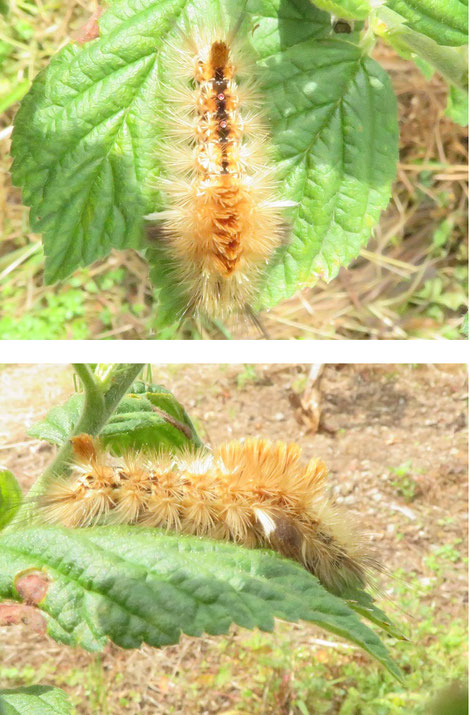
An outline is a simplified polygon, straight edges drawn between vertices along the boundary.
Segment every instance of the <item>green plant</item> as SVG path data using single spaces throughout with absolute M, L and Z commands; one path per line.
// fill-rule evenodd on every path
M 397 159 L 397 125 L 395 99 L 386 72 L 369 56 L 377 35 L 408 57 L 420 57 L 446 77 L 452 86 L 451 110 L 455 114 L 465 87 L 465 62 L 460 48 L 467 43 L 464 7 L 458 0 L 438 0 L 429 14 L 424 1 L 390 0 L 375 8 L 366 0 L 318 0 L 314 5 L 307 0 L 267 3 L 250 0 L 245 5 L 247 21 L 243 31 L 256 53 L 284 197 L 298 204 L 290 211 L 291 239 L 279 248 L 266 268 L 255 309 L 268 308 L 321 277 L 329 281 L 360 252 L 388 202 Z M 158 75 L 166 75 L 165 59 L 160 50 L 175 23 L 182 23 L 193 11 L 202 18 L 213 13 L 218 1 L 191 2 L 187 0 L 146 1 L 115 0 L 100 19 L 100 37 L 82 46 L 72 44 L 60 51 L 34 82 L 17 115 L 13 143 L 13 176 L 31 210 L 31 227 L 43 235 L 46 258 L 46 283 L 52 284 L 109 253 L 112 248 L 133 248 L 146 255 L 162 306 L 157 328 L 163 332 L 174 322 L 175 300 L 168 277 L 168 259 L 145 238 L 143 215 L 157 208 L 165 208 L 153 187 L 155 177 L 161 172 L 165 157 L 158 150 L 158 131 L 153 120 L 165 99 L 159 88 Z M 231 2 L 226 12 L 236 19 L 244 3 Z M 355 21 L 341 26 L 331 22 L 330 12 Z
M 110 640 L 123 648 L 138 648 L 143 642 L 156 647 L 177 643 L 182 632 L 191 635 L 226 633 L 231 623 L 272 631 L 275 617 L 288 621 L 304 620 L 316 624 L 360 646 L 400 680 L 400 672 L 377 634 L 362 622 L 360 616 L 381 627 L 383 631 L 398 639 L 403 637 L 366 591 L 350 590 L 335 596 L 324 588 L 315 577 L 297 563 L 268 550 L 243 548 L 237 545 L 136 526 L 99 526 L 75 530 L 41 523 L 35 517 L 35 501 L 57 474 L 68 474 L 71 454 L 70 436 L 81 434 L 99 435 L 116 455 L 127 449 L 178 449 L 201 444 L 187 412 L 166 389 L 136 380 L 141 365 L 76 365 L 83 391 L 49 412 L 45 420 L 31 429 L 31 433 L 59 446 L 58 454 L 31 489 L 20 508 L 0 534 L 0 608 L 23 602 L 24 608 L 37 609 L 44 617 L 49 635 L 57 641 L 100 653 Z M 40 595 L 25 596 L 24 581 L 31 578 L 41 585 Z M 0 514 L 7 513 L 16 496 L 6 496 L 0 505 Z
M 236 380 L 238 389 L 243 389 L 247 385 L 256 382 L 259 378 L 257 371 L 255 366 L 249 364 L 245 364 L 242 371 L 237 375 Z
M 396 467 L 390 469 L 391 473 L 397 477 L 391 481 L 392 486 L 406 499 L 404 500 L 411 502 L 415 496 L 417 485 L 412 475 L 415 474 L 420 473 L 421 470 L 413 469 L 411 460 L 407 460 L 406 462 Z
M 451 565 L 461 561 L 467 562 L 467 560 L 455 547 L 462 543 L 462 539 L 457 539 L 451 544 L 446 544 L 439 546 L 433 548 L 431 553 L 424 560 L 425 565 L 439 577 L 440 577 L 451 568 Z

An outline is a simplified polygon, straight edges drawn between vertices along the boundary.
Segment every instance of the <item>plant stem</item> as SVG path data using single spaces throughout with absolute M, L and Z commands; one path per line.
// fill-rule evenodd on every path
M 98 434 L 111 416 L 118 404 L 142 369 L 143 364 L 117 364 L 112 367 L 111 375 L 107 377 L 105 385 L 101 385 L 87 364 L 74 364 L 73 366 L 84 388 L 84 403 L 81 415 L 74 429 L 62 446 L 53 461 L 33 485 L 25 500 L 12 521 L 5 530 L 14 528 L 15 523 L 23 524 L 32 520 L 37 498 L 57 475 L 63 475 L 69 470 L 72 454 L 71 437 L 84 433 L 94 436 Z
M 73 363 L 72 366 L 79 377 L 85 391 L 86 398 L 93 397 L 98 402 L 103 397 L 98 383 L 89 365 L 85 363 Z

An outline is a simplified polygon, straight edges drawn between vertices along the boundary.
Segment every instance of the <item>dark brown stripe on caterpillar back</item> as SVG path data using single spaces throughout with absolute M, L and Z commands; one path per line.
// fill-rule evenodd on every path
M 281 241 L 281 215 L 275 191 L 274 169 L 265 158 L 266 133 L 260 115 L 262 102 L 254 87 L 253 76 L 242 51 L 234 46 L 232 33 L 198 27 L 187 43 L 188 49 L 172 50 L 168 66 L 171 83 L 164 104 L 168 109 L 167 130 L 171 136 L 164 146 L 164 165 L 169 173 L 162 192 L 168 195 L 170 208 L 147 217 L 163 220 L 163 233 L 171 262 L 171 272 L 187 297 L 186 314 L 193 312 L 223 318 L 235 313 L 244 315 L 269 257 Z M 188 68 L 187 78 L 182 76 L 181 64 Z M 177 137 L 173 147 L 171 137 Z

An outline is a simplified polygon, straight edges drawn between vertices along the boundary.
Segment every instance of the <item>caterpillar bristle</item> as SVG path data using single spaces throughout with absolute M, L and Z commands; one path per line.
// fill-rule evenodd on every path
M 82 436 L 73 440 L 76 458 L 71 477 L 54 481 L 40 500 L 39 509 L 45 521 L 72 527 L 82 527 L 105 523 L 136 524 L 217 539 L 229 540 L 250 548 L 257 547 L 271 548 L 299 562 L 333 592 L 340 592 L 348 587 L 365 587 L 372 572 L 381 568 L 350 515 L 326 493 L 327 470 L 323 462 L 312 458 L 306 465 L 302 463 L 300 447 L 296 444 L 259 439 L 223 443 L 211 452 L 205 449 L 174 454 L 159 452 L 148 454 L 130 452 L 120 459 L 110 456 L 96 440 Z
M 190 33 L 179 28 L 162 49 L 163 64 L 167 70 L 167 76 L 162 78 L 159 93 L 162 99 L 160 127 L 164 137 L 160 144 L 165 170 L 156 187 L 167 199 L 167 208 L 147 215 L 148 220 L 162 220 L 162 233 L 174 284 L 179 286 L 185 307 L 182 316 L 205 316 L 212 319 L 225 319 L 234 315 L 243 318 L 245 307 L 254 297 L 261 274 L 273 252 L 281 244 L 283 231 L 281 211 L 287 205 L 279 200 L 279 184 L 270 155 L 269 136 L 262 114 L 263 102 L 255 65 L 246 46 L 235 37 L 243 21 L 244 14 L 230 32 L 220 19 L 204 18 L 204 25 L 192 17 Z

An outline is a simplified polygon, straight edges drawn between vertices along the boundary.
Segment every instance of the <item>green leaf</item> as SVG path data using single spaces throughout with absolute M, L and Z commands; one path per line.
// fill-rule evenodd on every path
M 9 4 L 8 0 L 0 0 L 0 15 L 4 15 L 4 16 L 8 15 L 9 11 Z
M 361 591 L 355 588 L 350 588 L 341 594 L 343 598 L 347 600 L 349 606 L 358 613 L 380 627 L 390 636 L 399 640 L 409 640 L 394 623 L 389 618 L 381 609 L 376 606 L 371 595 L 365 591 Z
M 152 384 L 138 381 L 132 385 L 130 392 L 139 395 L 144 395 L 150 402 L 153 406 L 163 410 L 168 414 L 188 426 L 192 433 L 192 438 L 197 441 L 198 438 L 194 426 L 191 421 L 188 414 L 182 405 L 177 401 L 169 390 L 160 385 Z
M 52 408 L 47 414 L 44 420 L 36 423 L 27 430 L 27 434 L 32 437 L 40 439 L 56 445 L 61 446 L 71 435 L 75 426 L 78 422 L 83 408 L 83 394 L 74 394 L 62 405 Z
M 405 19 L 408 26 L 412 29 L 427 36 L 443 46 L 460 46 L 468 43 L 468 2 L 464 0 L 410 0 L 386 0 L 386 5 Z
M 48 617 L 48 631 L 55 640 L 71 645 L 79 645 L 91 651 L 102 650 L 108 639 L 124 648 L 137 648 L 143 643 L 158 647 L 177 643 L 181 633 L 194 636 L 226 633 L 232 623 L 248 628 L 273 629 L 275 617 L 290 621 L 304 620 L 320 626 L 357 644 L 378 660 L 398 679 L 402 676 L 378 636 L 363 624 L 343 600 L 326 591 L 315 578 L 298 564 L 270 551 L 243 548 L 233 544 L 164 533 L 158 530 L 126 526 L 71 530 L 55 527 L 38 527 L 16 530 L 0 536 L 0 598 L 18 599 L 14 580 L 26 569 L 41 569 L 50 579 L 49 591 L 39 604 Z
M 422 58 L 417 55 L 412 55 L 412 59 L 415 64 L 421 72 L 425 78 L 429 81 L 432 77 L 434 75 L 435 69 L 432 65 Z
M 449 92 L 447 100 L 447 105 L 445 111 L 445 115 L 449 117 L 452 121 L 462 126 L 468 126 L 468 92 L 460 89 L 451 85 L 449 87 Z
M 419 303 L 425 304 L 434 303 L 448 308 L 453 311 L 457 311 L 458 309 L 467 305 L 467 297 L 466 292 L 460 284 L 445 283 L 441 277 L 437 276 L 426 281 L 422 289 L 414 294 L 414 299 Z
M 408 58 L 416 54 L 427 63 L 433 67 L 450 82 L 460 88 L 464 89 L 468 88 L 468 68 L 467 49 L 463 47 L 451 47 L 443 46 L 429 37 L 408 27 L 403 17 L 388 7 L 380 6 L 371 18 L 371 24 L 375 33 L 393 46 L 400 55 Z
M 130 449 L 139 449 L 150 450 L 164 446 L 172 449 L 185 447 L 191 444 L 198 446 L 202 445 L 188 416 L 182 420 L 174 414 L 184 410 L 169 392 L 167 395 L 127 396 L 120 404 L 99 435 L 102 441 L 116 453 L 121 454 Z
M 129 449 L 144 449 L 151 450 L 160 447 L 179 448 L 192 444 L 198 447 L 202 444 L 190 419 L 183 407 L 167 389 L 157 385 L 148 385 L 139 381 L 131 387 L 131 392 L 122 399 L 117 408 L 100 433 L 100 437 L 105 445 L 118 455 Z M 82 394 L 75 394 L 69 398 L 65 404 L 51 409 L 44 420 L 32 426 L 28 431 L 29 435 L 60 446 L 70 437 L 80 417 L 84 399 Z
M 186 433 L 188 438 L 192 440 L 196 446 L 202 446 L 202 443 L 190 418 L 183 405 L 176 400 L 172 393 L 161 385 L 149 384 L 139 381 L 132 386 L 132 390 L 138 394 L 143 394 L 155 410 L 164 411 L 167 420 L 171 416 L 182 425 L 187 427 Z
M 275 141 L 280 157 L 280 173 L 288 198 L 298 202 L 298 207 L 291 212 L 293 225 L 291 241 L 278 250 L 266 273 L 259 307 L 269 307 L 293 294 L 299 286 L 312 284 L 319 277 L 328 281 L 336 276 L 341 266 L 348 266 L 368 240 L 381 212 L 387 205 L 396 171 L 398 134 L 396 101 L 388 76 L 376 62 L 362 55 L 360 48 L 342 41 L 330 39 L 298 44 L 281 53 L 267 55 L 260 63 L 266 68 L 266 91 L 270 100 Z
M 313 0 L 314 4 L 318 7 L 331 13 L 340 18 L 355 19 L 363 20 L 367 18 L 371 8 L 368 0 Z
M 184 0 L 144 0 L 144 2 L 116 2 L 101 20 L 102 37 L 82 46 L 69 45 L 52 58 L 49 66 L 37 76 L 16 117 L 12 148 L 14 159 L 12 173 L 14 182 L 23 188 L 23 201 L 31 207 L 31 225 L 34 230 L 43 233 L 46 262 L 46 282 L 51 283 L 67 276 L 78 267 L 87 265 L 109 253 L 112 248 L 142 248 L 142 215 L 150 209 L 146 184 L 149 174 L 154 167 L 152 130 L 154 117 L 157 74 L 156 56 L 163 37 L 174 22 Z
M 13 689 L 0 689 L 0 711 L 1 715 L 67 715 L 72 712 L 72 705 L 65 692 L 58 688 L 37 685 L 26 687 L 21 687 Z
M 21 504 L 23 493 L 13 473 L 6 469 L 0 467 L 0 529 L 4 528 L 12 519 Z

